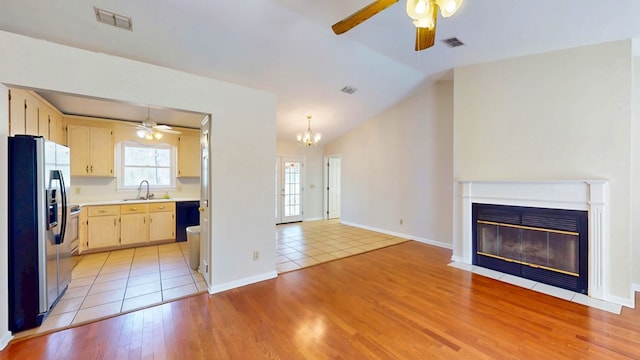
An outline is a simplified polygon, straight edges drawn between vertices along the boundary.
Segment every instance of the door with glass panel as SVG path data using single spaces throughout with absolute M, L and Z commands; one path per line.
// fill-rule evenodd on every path
M 303 189 L 302 185 L 303 175 L 304 157 L 288 156 L 280 156 L 276 158 L 275 174 L 276 172 L 276 187 L 275 191 L 276 203 L 275 213 L 276 219 L 276 224 L 302 221 L 303 212 L 302 201 Z

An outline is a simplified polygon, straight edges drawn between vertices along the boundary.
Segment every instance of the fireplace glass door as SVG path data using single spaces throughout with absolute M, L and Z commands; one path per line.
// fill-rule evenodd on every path
M 491 222 L 477 220 L 477 253 L 483 255 L 498 258 L 506 261 L 519 263 L 536 268 L 540 268 L 563 273 L 569 275 L 578 276 L 579 268 L 579 250 L 578 245 L 579 233 Z

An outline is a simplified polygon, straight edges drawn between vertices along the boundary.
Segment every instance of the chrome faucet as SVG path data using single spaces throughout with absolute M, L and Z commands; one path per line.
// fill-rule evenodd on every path
M 149 182 L 146 180 L 142 180 L 139 185 L 138 189 L 138 193 L 136 197 L 137 198 L 145 200 L 148 200 L 149 198 Z M 142 188 L 143 183 L 146 183 L 146 196 L 144 197 L 140 197 L 140 195 Z

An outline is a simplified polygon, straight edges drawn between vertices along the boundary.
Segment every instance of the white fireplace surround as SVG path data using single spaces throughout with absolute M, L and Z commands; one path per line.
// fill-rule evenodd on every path
M 607 180 L 567 180 L 545 181 L 466 181 L 460 181 L 461 206 L 458 224 L 458 236 L 454 236 L 454 251 L 461 252 L 453 255 L 453 260 L 472 265 L 472 203 L 477 203 L 520 206 L 588 211 L 588 295 L 593 298 L 605 301 L 608 277 L 609 219 L 608 212 L 608 200 L 609 192 Z

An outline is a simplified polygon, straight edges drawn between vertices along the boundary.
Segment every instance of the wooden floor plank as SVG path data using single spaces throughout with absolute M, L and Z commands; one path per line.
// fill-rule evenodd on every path
M 451 253 L 447 250 L 415 242 L 406 243 L 284 274 L 275 279 L 213 295 L 203 294 L 40 337 L 12 342 L 0 355 L 0 359 L 256 359 L 530 359 L 640 359 L 640 310 L 624 308 L 620 316 L 556 298 L 447 266 Z

